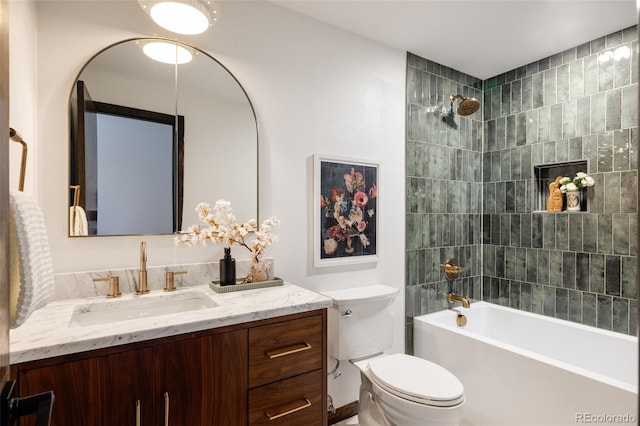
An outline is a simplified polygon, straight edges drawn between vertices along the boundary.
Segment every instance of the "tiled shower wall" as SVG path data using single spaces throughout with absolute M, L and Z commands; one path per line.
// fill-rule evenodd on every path
M 636 257 L 637 253 L 637 97 L 637 31 L 636 26 L 617 32 L 498 76 L 484 82 L 483 213 L 483 300 L 627 334 L 635 334 L 637 321 Z M 550 213 L 534 211 L 532 166 L 584 160 L 589 163 L 589 172 L 597 182 L 588 190 L 589 213 Z
M 446 308 L 446 293 L 450 290 L 478 299 L 629 334 L 636 334 L 637 314 L 636 258 L 637 254 L 637 87 L 638 51 L 637 30 L 634 26 L 481 82 L 477 79 L 408 53 L 407 86 L 407 116 L 406 331 L 407 353 L 412 353 L 412 317 Z M 534 211 L 533 166 L 587 159 L 596 184 L 588 190 L 589 211 L 580 213 L 550 213 Z M 484 103 L 480 111 L 469 117 L 442 118 L 441 107 L 449 107 L 448 94 L 474 96 Z M 460 280 L 445 282 L 441 265 L 451 256 L 469 269 Z
M 450 115 L 451 104 L 448 96 L 459 94 L 468 97 L 482 98 L 482 81 L 408 53 L 407 96 L 407 132 L 406 155 L 407 178 L 406 225 L 406 332 L 407 352 L 412 353 L 412 320 L 414 316 L 447 308 L 446 294 L 450 290 L 476 298 L 481 298 L 482 268 L 481 258 L 482 242 L 482 109 L 470 116 Z M 455 259 L 459 265 L 467 269 L 463 277 L 453 282 L 446 282 L 442 265 L 449 259 Z

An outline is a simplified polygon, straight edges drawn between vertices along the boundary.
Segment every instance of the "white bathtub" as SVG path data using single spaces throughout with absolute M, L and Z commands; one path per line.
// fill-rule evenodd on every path
M 500 306 L 485 302 L 474 302 L 470 309 L 458 308 L 467 317 L 467 325 L 463 328 L 456 325 L 456 311 L 447 310 L 414 318 L 414 354 L 444 366 L 461 380 L 465 391 L 465 424 L 477 426 L 518 425 L 546 426 L 592 424 L 637 424 L 638 384 L 638 338 Z

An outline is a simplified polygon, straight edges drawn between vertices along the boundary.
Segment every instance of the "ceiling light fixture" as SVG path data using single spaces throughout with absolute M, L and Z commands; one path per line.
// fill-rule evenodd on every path
M 143 52 L 150 58 L 163 63 L 170 64 L 182 64 L 190 62 L 193 56 L 189 50 L 175 43 L 160 41 L 152 41 L 154 42 L 145 43 L 142 47 Z
M 138 0 L 138 2 L 157 24 L 170 31 L 182 34 L 200 34 L 216 23 L 218 14 L 213 2 L 209 0 Z

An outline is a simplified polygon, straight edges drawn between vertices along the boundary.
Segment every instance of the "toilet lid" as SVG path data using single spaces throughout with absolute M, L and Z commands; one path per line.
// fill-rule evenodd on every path
M 372 380 L 385 390 L 399 397 L 423 404 L 437 406 L 452 406 L 462 403 L 464 399 L 463 386 L 456 376 L 444 368 L 432 362 L 414 356 L 403 354 L 394 354 L 388 356 L 372 360 L 369 364 Z

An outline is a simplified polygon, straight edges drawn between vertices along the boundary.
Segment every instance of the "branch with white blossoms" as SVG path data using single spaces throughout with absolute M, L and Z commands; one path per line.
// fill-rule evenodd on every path
M 594 186 L 595 182 L 591 176 L 586 173 L 582 172 L 578 172 L 574 178 L 572 179 L 568 177 L 564 177 L 559 181 L 560 185 L 561 183 L 560 190 L 563 194 L 569 191 L 577 191 L 580 189 L 587 187 Z
M 279 226 L 279 220 L 274 216 L 267 218 L 258 228 L 256 219 L 251 219 L 242 224 L 238 224 L 235 217 L 232 213 L 230 202 L 222 199 L 217 201 L 212 211 L 208 203 L 199 203 L 195 210 L 201 221 L 209 226 L 201 229 L 197 224 L 188 228 L 187 233 L 176 236 L 175 241 L 176 245 L 189 246 L 215 244 L 223 244 L 226 248 L 236 244 L 246 248 L 251 253 L 252 261 L 260 262 L 260 257 L 270 245 L 277 241 L 277 236 L 271 233 Z M 247 240 L 250 233 L 255 233 L 255 238 L 251 241 Z

